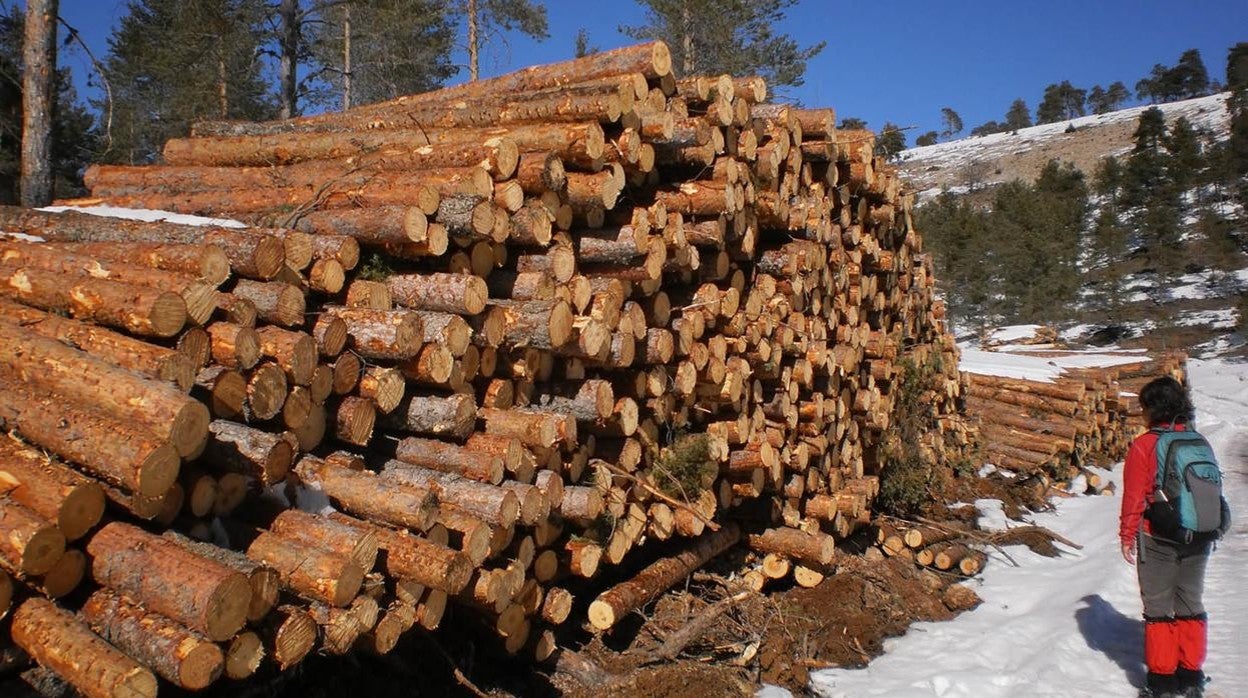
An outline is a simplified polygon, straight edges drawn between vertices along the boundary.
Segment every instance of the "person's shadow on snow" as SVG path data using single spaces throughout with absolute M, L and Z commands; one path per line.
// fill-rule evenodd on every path
M 1140 687 L 1144 685 L 1145 671 L 1142 654 L 1144 628 L 1142 620 L 1125 616 L 1098 594 L 1085 596 L 1082 600 L 1086 605 L 1076 611 L 1077 624 L 1089 648 L 1103 653 L 1121 668 L 1133 686 Z

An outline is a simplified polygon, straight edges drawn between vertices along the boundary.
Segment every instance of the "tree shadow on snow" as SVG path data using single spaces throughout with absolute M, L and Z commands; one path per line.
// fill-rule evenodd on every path
M 1076 621 L 1082 635 L 1090 648 L 1104 654 L 1121 668 L 1132 685 L 1136 687 L 1143 686 L 1146 672 L 1143 662 L 1143 623 L 1141 619 L 1126 616 L 1098 594 L 1086 596 L 1081 600 L 1087 605 L 1076 611 Z

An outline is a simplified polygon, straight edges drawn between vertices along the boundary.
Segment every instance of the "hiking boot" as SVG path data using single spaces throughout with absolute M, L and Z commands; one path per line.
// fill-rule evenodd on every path
M 1146 685 L 1139 695 L 1149 698 L 1183 698 L 1185 687 L 1180 685 L 1175 674 L 1161 674 L 1149 672 L 1146 677 Z
M 1203 698 L 1205 685 L 1209 680 L 1201 670 L 1193 670 L 1180 667 L 1175 674 L 1175 683 L 1176 695 L 1185 698 Z

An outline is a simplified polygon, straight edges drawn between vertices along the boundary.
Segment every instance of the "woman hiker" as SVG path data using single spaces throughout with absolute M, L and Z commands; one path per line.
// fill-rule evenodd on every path
M 1202 668 L 1206 655 L 1207 616 L 1202 601 L 1206 563 L 1218 533 L 1175 535 L 1162 532 L 1168 528 L 1145 513 L 1155 501 L 1166 499 L 1156 488 L 1157 444 L 1165 431 L 1188 431 L 1194 410 L 1184 386 L 1171 377 L 1155 379 L 1142 388 L 1139 399 L 1150 430 L 1133 440 L 1125 462 L 1119 531 L 1122 555 L 1129 564 L 1136 564 L 1145 621 L 1144 656 L 1148 671 L 1143 696 L 1200 698 L 1206 680 Z M 1225 506 L 1219 499 L 1222 509 L 1220 531 L 1230 523 Z

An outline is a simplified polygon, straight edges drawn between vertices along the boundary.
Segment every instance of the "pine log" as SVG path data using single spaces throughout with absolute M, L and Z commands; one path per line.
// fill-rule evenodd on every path
M 0 324 L 0 359 L 32 383 L 68 399 L 75 399 L 95 405 L 119 418 L 143 425 L 159 437 L 169 438 L 182 455 L 198 452 L 206 437 L 208 417 L 206 408 L 171 386 L 143 379 L 54 341 L 38 336 L 6 323 Z
M 648 603 L 713 558 L 736 543 L 740 536 L 740 530 L 735 524 L 727 523 L 718 531 L 705 534 L 685 550 L 673 556 L 661 559 L 647 567 L 630 580 L 617 585 L 599 595 L 591 605 L 589 613 L 590 622 L 597 630 L 608 630 L 630 612 Z
M 169 442 L 156 439 L 151 434 L 64 401 L 32 392 L 27 384 L 17 382 L 0 372 L 0 418 L 8 429 L 16 428 L 29 441 L 51 452 L 66 461 L 75 463 L 108 482 L 151 496 L 158 496 L 170 487 L 177 477 L 179 461 L 177 452 Z
M 247 402 L 247 382 L 240 372 L 217 365 L 199 371 L 196 377 L 195 386 L 191 392 L 191 396 L 208 406 L 212 415 L 219 419 L 244 419 Z
M 227 322 L 216 322 L 206 327 L 212 342 L 212 361 L 226 367 L 247 370 L 255 366 L 261 358 L 262 347 L 260 336 L 255 329 Z
M 390 577 L 411 580 L 425 586 L 453 594 L 458 593 L 467 585 L 473 569 L 468 556 L 422 537 L 373 525 L 344 515 L 330 513 L 330 519 L 360 530 L 370 531 L 375 534 L 380 548 L 384 553 L 381 559 L 382 567 Z
M 324 461 L 306 455 L 295 468 L 302 480 L 319 487 L 345 511 L 365 519 L 384 522 L 392 525 L 426 531 L 437 519 L 436 496 L 426 488 L 413 488 L 379 478 L 369 472 L 359 472 L 327 465 Z
M 456 394 L 448 396 L 411 396 L 383 422 L 386 427 L 418 434 L 456 439 L 464 439 L 472 435 L 476 423 L 477 411 L 475 402 L 471 395 L 463 394 Z
M 264 643 L 266 654 L 274 659 L 278 666 L 279 670 L 283 671 L 298 663 L 311 652 L 315 645 L 317 637 L 317 624 L 308 612 L 294 605 L 281 605 L 263 619 L 261 626 L 257 630 Z
M 497 456 L 489 456 L 452 444 L 431 439 L 409 437 L 400 441 L 396 447 L 395 458 L 404 462 L 445 473 L 455 474 L 477 481 L 497 485 L 502 481 L 505 469 L 503 459 Z
M 215 681 L 222 673 L 224 659 L 221 649 L 206 637 L 154 612 L 150 612 L 126 598 L 108 590 L 100 590 L 88 598 L 81 611 L 82 617 L 102 638 L 177 686 L 191 691 L 203 689 Z
M 413 312 L 401 310 L 389 310 L 385 311 L 337 306 L 328 306 L 323 310 L 327 314 L 342 320 L 346 324 L 350 349 L 366 359 L 401 360 L 411 358 L 419 352 L 423 335 L 423 329 L 420 316 Z
M 147 608 L 202 632 L 215 641 L 224 641 L 237 633 L 245 621 L 251 598 L 251 587 L 246 577 L 229 568 L 188 551 L 177 544 L 123 523 L 110 523 L 98 531 L 90 540 L 87 549 L 92 558 L 92 573 L 96 581 L 143 604 Z
M 519 501 L 515 494 L 505 489 L 489 484 L 395 460 L 386 461 L 381 474 L 386 480 L 420 488 L 427 488 L 437 496 L 441 509 L 453 508 L 492 524 L 506 528 L 514 525 L 519 515 Z
M 774 528 L 757 535 L 753 534 L 747 536 L 747 541 L 750 547 L 765 553 L 778 554 L 807 563 L 812 567 L 821 568 L 825 567 L 833 561 L 835 554 L 835 541 L 832 536 L 820 533 L 807 533 L 800 530 L 788 528 Z
M 305 540 L 297 540 L 264 530 L 249 546 L 247 552 L 248 557 L 263 562 L 277 570 L 284 586 L 306 598 L 320 601 L 339 607 L 347 605 L 357 594 L 363 578 L 363 571 L 350 558 L 321 549 L 310 548 Z
M 74 211 L 53 213 L 14 207 L 2 207 L 0 211 L 0 228 L 10 232 L 20 232 L 56 242 L 142 242 L 215 245 L 225 252 L 235 273 L 248 278 L 271 279 L 279 272 L 284 262 L 284 249 L 281 241 L 260 231 L 232 229 L 214 226 L 199 226 L 160 222 L 133 221 Z
M 91 277 L 84 274 L 63 274 L 39 269 L 0 264 L 0 294 L 44 310 L 65 312 L 76 318 L 84 318 L 142 336 L 169 337 L 178 333 L 187 322 L 187 307 L 182 297 L 173 292 Z
M 252 592 L 246 618 L 253 623 L 263 618 L 277 603 L 280 586 L 280 577 L 275 569 L 263 563 L 252 559 L 240 552 L 219 547 L 210 543 L 194 540 L 174 531 L 165 531 L 162 537 L 201 557 L 211 560 L 246 576 Z
M 97 483 L 38 451 L 9 437 L 0 439 L 0 494 L 5 499 L 21 505 L 48 522 L 54 523 L 68 541 L 78 540 L 100 521 L 104 507 L 104 492 Z
M 210 426 L 211 435 L 205 452 L 206 462 L 216 468 L 249 476 L 266 486 L 283 482 L 293 460 L 294 452 L 290 444 L 279 435 L 259 430 L 234 422 L 223 420 L 214 420 Z
M 370 571 L 376 562 L 379 544 L 379 538 L 376 531 L 349 526 L 337 520 L 291 509 L 280 513 L 269 526 L 269 530 L 290 539 L 302 541 L 310 545 L 350 559 L 362 570 Z
M 65 551 L 65 537 L 56 526 L 25 507 L 6 498 L 0 500 L 0 561 L 5 569 L 25 575 L 41 575 L 50 571 Z
M 21 327 L 45 337 L 55 339 L 80 349 L 117 367 L 131 370 L 153 379 L 170 381 L 184 391 L 189 390 L 194 380 L 194 367 L 185 356 L 173 350 L 144 342 L 88 323 L 66 318 L 6 300 L 0 300 L 0 320 Z
M 243 631 L 230 640 L 225 650 L 225 661 L 224 672 L 227 678 L 238 680 L 246 679 L 254 674 L 262 662 L 265 656 L 265 647 L 259 635 L 251 631 Z
M 286 374 L 277 364 L 270 362 L 262 362 L 251 371 L 247 383 L 247 406 L 252 416 L 259 420 L 268 420 L 280 413 L 288 393 Z
M 217 245 L 160 243 L 156 242 L 127 242 L 123 244 L 108 242 L 80 242 L 76 243 L 43 243 L 49 247 L 63 250 L 68 253 L 87 256 L 109 261 L 137 265 L 197 278 L 215 287 L 225 282 L 230 276 L 230 261 L 223 249 Z
M 303 293 L 298 287 L 277 281 L 271 282 L 259 282 L 241 278 L 232 291 L 233 295 L 254 303 L 259 319 L 285 327 L 295 327 L 302 326 L 305 320 L 306 300 Z
M 155 698 L 158 686 L 155 676 L 141 665 L 97 635 L 83 622 L 67 611 L 45 599 L 34 597 L 24 602 L 14 614 L 11 631 L 14 642 L 43 666 L 55 672 L 88 698 Z
M 577 437 L 576 420 L 569 416 L 546 411 L 514 409 L 502 410 L 491 408 L 484 408 L 479 411 L 479 415 L 485 422 L 485 433 L 518 438 L 523 444 L 544 448 L 550 448 L 562 443 L 574 443 Z
M 385 281 L 396 303 L 413 309 L 445 312 L 463 315 L 477 315 L 483 311 L 488 297 L 488 290 L 484 281 L 479 277 L 466 274 L 415 274 L 391 276 Z
M 349 396 L 342 399 L 337 408 L 335 419 L 335 436 L 346 443 L 358 446 L 366 446 L 372 436 L 376 420 L 376 409 L 371 401 L 361 397 Z

